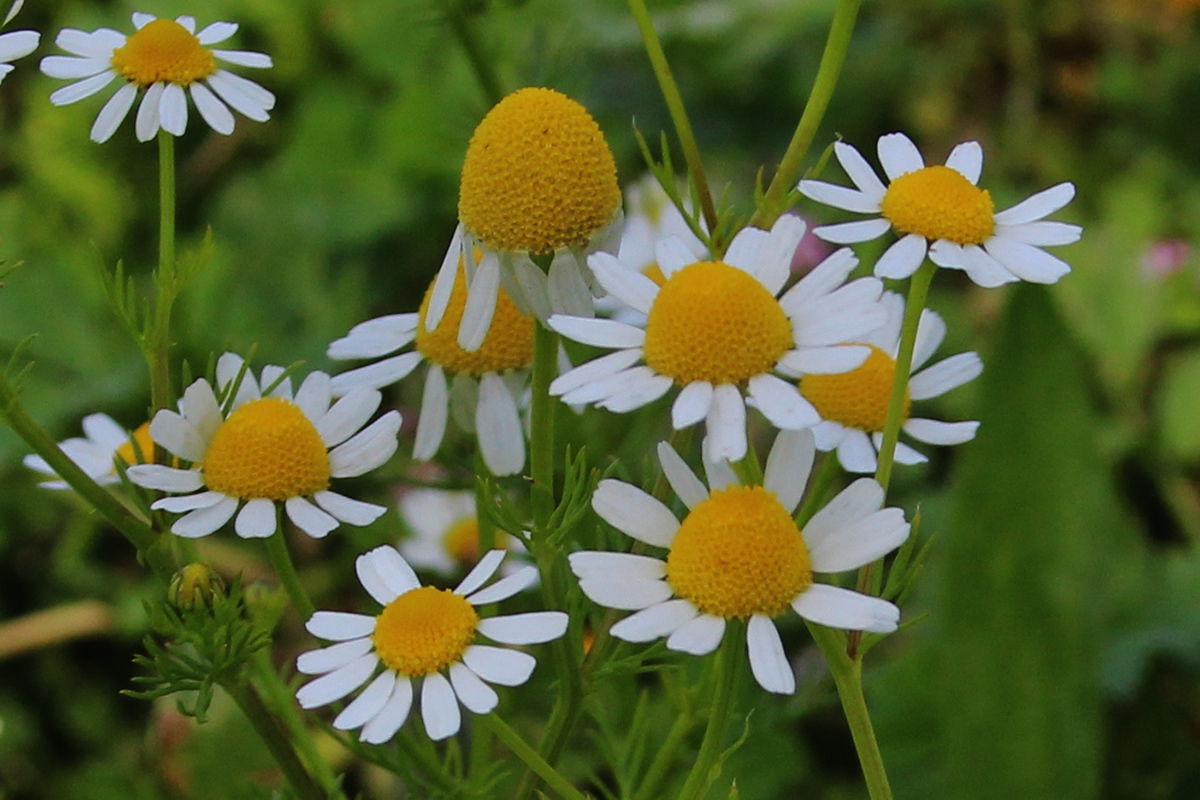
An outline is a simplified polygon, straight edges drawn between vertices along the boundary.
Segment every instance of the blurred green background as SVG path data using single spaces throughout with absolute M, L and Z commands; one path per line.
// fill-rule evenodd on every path
M 977 138 L 986 148 L 983 182 L 1002 208 L 1062 179 L 1076 182 L 1079 196 L 1059 217 L 1085 226 L 1082 242 L 1056 251 L 1075 268 L 1058 286 L 978 290 L 957 274 L 939 274 L 930 303 L 951 323 L 945 353 L 979 349 L 986 373 L 936 408 L 946 419 L 982 419 L 979 439 L 898 475 L 896 498 L 939 539 L 905 618 L 927 617 L 870 654 L 866 689 L 897 798 L 1164 799 L 1200 798 L 1200 262 L 1195 253 L 1200 216 L 1200 3 L 1177 0 L 866 0 L 842 79 L 810 161 L 837 133 L 872 157 L 876 136 L 903 129 L 935 163 L 957 142 Z M 324 346 L 366 317 L 415 309 L 455 226 L 458 170 L 471 132 L 488 107 L 449 19 L 466 17 L 505 86 L 552 85 L 585 104 L 607 133 L 624 185 L 643 175 L 631 121 L 652 139 L 669 124 L 633 23 L 619 0 L 209 0 L 205 4 L 31 1 L 10 28 L 42 30 L 43 45 L 0 85 L 0 259 L 25 262 L 0 291 L 0 358 L 32 332 L 35 368 L 23 397 L 35 416 L 61 438 L 76 435 L 83 415 L 103 410 L 131 427 L 145 420 L 147 377 L 140 354 L 109 311 L 96 266 L 120 260 L 142 277 L 157 254 L 157 152 L 135 141 L 131 118 L 105 146 L 86 138 L 102 98 L 54 109 L 46 98 L 59 85 L 36 71 L 60 27 L 128 29 L 131 10 L 241 23 L 234 47 L 271 53 L 275 69 L 251 75 L 279 97 L 269 124 L 240 120 L 232 137 L 212 134 L 194 113 L 178 146 L 181 246 L 195 246 L 211 225 L 216 256 L 180 305 L 177 353 L 202 368 L 211 353 L 257 347 L 258 361 L 329 368 Z M 105 634 L 0 659 L 0 798 L 269 797 L 270 763 L 234 713 L 196 730 L 171 708 L 121 697 L 145 623 L 140 601 L 154 589 L 124 543 L 68 497 L 37 490 L 16 437 L 0 429 L 0 621 L 77 601 L 98 600 L 113 622 Z M 749 214 L 755 174 L 780 158 L 809 91 L 833 9 L 833 0 L 671 0 L 650 4 L 696 128 L 712 183 Z M 749 739 L 731 763 L 744 798 L 865 798 L 832 685 L 798 625 L 784 636 L 796 648 L 801 688 L 791 701 L 746 694 L 756 709 Z M 325 598 L 349 580 L 352 555 L 399 530 L 391 518 L 364 532 L 340 533 L 299 557 Z M 656 428 L 592 411 L 590 429 L 628 435 L 615 448 L 635 470 Z M 259 555 L 224 541 L 217 555 L 254 573 Z M 312 645 L 291 620 L 279 658 Z M 390 398 L 407 409 L 413 400 L 410 386 Z M 821 222 L 824 210 L 806 203 L 797 209 Z

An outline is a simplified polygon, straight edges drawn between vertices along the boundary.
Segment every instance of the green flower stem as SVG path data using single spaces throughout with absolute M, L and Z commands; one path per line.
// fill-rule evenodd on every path
M 287 594 L 302 621 L 306 621 L 315 613 L 315 607 L 301 584 L 284 540 L 285 526 L 278 523 L 276 532 L 264 540 L 271 563 Z
M 149 524 L 137 516 L 110 492 L 99 485 L 63 453 L 56 442 L 29 415 L 19 401 L 17 391 L 4 371 L 0 369 L 0 418 L 82 498 L 94 508 L 136 548 L 140 556 L 163 582 L 168 582 L 178 567 L 169 545 Z
M 667 735 L 658 746 L 654 760 L 642 779 L 634 796 L 634 800 L 657 800 L 661 795 L 661 785 L 674 765 L 675 758 L 679 750 L 696 723 L 695 714 L 685 708 L 677 717 Z
M 328 796 L 341 796 L 336 790 L 337 778 L 327 761 L 320 753 L 291 690 L 284 682 L 270 661 L 269 649 L 264 648 L 256 652 L 251 662 L 253 669 L 252 679 L 272 716 L 285 727 L 289 740 L 299 752 L 299 756 Z
M 331 796 L 309 772 L 293 747 L 291 739 L 279 725 L 256 690 L 247 682 L 240 680 L 232 680 L 221 684 L 227 693 L 232 697 L 267 746 L 294 790 L 304 800 L 327 800 Z
M 746 637 L 746 625 L 743 620 L 734 619 L 728 621 L 723 642 L 717 655 L 717 680 L 706 730 L 695 762 L 679 795 L 679 800 L 698 800 L 705 797 L 714 776 L 712 772 L 722 751 L 730 717 L 736 688 L 744 653 Z
M 549 388 L 557 372 L 558 334 L 539 323 L 535 328 L 534 351 L 531 381 L 532 386 L 530 463 L 532 483 L 531 494 L 534 522 L 534 543 L 548 534 L 545 528 L 554 512 L 555 504 L 554 474 L 555 462 L 554 437 L 554 416 L 558 400 L 550 395 Z
M 169 352 L 171 339 L 170 330 L 172 310 L 177 291 L 175 269 L 176 256 L 175 249 L 176 186 L 174 146 L 175 138 L 163 129 L 158 135 L 159 151 L 160 207 L 159 262 L 155 275 L 156 291 L 154 322 L 146 334 L 144 346 L 151 376 L 151 416 L 159 410 L 170 406 L 170 375 Z M 155 463 L 167 464 L 169 456 L 161 446 L 155 445 Z
M 489 60 L 474 28 L 470 16 L 473 12 L 467 9 L 468 4 L 459 2 L 447 14 L 448 23 L 463 49 L 472 70 L 487 101 L 494 106 L 502 100 L 505 94 L 500 81 L 492 64 Z
M 768 230 L 789 205 L 789 197 L 802 174 L 802 165 L 824 116 L 840 75 L 852 36 L 861 0 L 838 0 L 829 34 L 811 93 L 796 129 L 771 183 L 762 198 L 750 225 Z
M 493 713 L 479 718 L 480 723 L 487 726 L 494 734 L 499 739 L 536 774 L 541 778 L 548 787 L 564 800 L 585 800 L 585 796 L 574 788 L 509 726 L 497 715 L 497 714 Z
M 644 0 L 628 0 L 629 7 L 641 34 L 646 50 L 673 123 L 700 205 L 709 233 L 717 231 L 718 218 L 715 206 L 702 165 L 700 154 L 682 99 L 647 9 Z
M 485 503 L 485 486 L 484 478 L 490 478 L 491 474 L 483 458 L 481 449 L 476 447 L 474 462 L 474 470 L 477 477 L 474 488 L 474 497 L 476 510 L 476 522 L 478 530 L 478 549 L 480 556 L 495 548 L 497 536 L 496 525 L 490 516 L 481 512 Z
M 831 451 L 822 456 L 822 462 L 815 475 L 810 477 L 809 484 L 802 503 L 795 516 L 797 524 L 802 528 L 827 501 L 827 496 L 834 479 L 838 473 L 839 464 L 836 451 Z
M 847 656 L 844 637 L 840 632 L 817 624 L 806 623 L 812 637 L 822 652 L 830 668 L 852 736 L 871 800 L 892 800 L 893 797 L 866 705 L 862 687 L 862 660 Z

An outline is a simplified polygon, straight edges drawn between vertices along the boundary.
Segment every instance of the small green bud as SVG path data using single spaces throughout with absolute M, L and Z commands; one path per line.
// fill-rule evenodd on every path
M 168 589 L 168 601 L 178 609 L 186 612 L 201 608 L 210 608 L 225 596 L 225 587 L 224 582 L 219 575 L 206 565 L 201 563 L 191 563 L 179 570 L 173 577 Z

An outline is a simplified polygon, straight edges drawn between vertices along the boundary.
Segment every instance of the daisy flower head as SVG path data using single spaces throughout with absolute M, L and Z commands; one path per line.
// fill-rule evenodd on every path
M 414 679 L 420 679 L 420 713 L 427 734 L 436 742 L 458 733 L 461 723 L 460 703 L 474 714 L 489 714 L 499 701 L 491 685 L 516 686 L 527 682 L 537 662 L 526 652 L 478 643 L 479 636 L 504 645 L 530 645 L 551 641 L 566 632 L 568 618 L 564 612 L 544 611 L 481 618 L 476 607 L 506 600 L 526 587 L 537 575 L 531 566 L 485 587 L 504 559 L 504 551 L 491 550 L 453 591 L 421 585 L 412 568 L 395 549 L 384 545 L 358 557 L 356 567 L 362 586 L 384 609 L 377 616 L 319 610 L 305 624 L 310 634 L 337 643 L 299 656 L 296 667 L 301 673 L 320 676 L 300 688 L 296 698 L 305 710 L 322 706 L 347 696 L 375 676 L 362 692 L 339 713 L 332 725 L 341 731 L 361 728 L 360 741 L 377 745 L 389 741 L 406 721 L 414 700 Z
M 627 553 L 584 551 L 571 554 L 568 559 L 585 595 L 601 606 L 637 612 L 613 625 L 611 634 L 628 642 L 648 642 L 665 636 L 668 649 L 705 656 L 719 646 L 729 619 L 746 619 L 750 666 L 758 684 L 771 693 L 792 694 L 796 683 L 773 620 L 791 609 L 808 621 L 836 628 L 888 633 L 898 628 L 899 608 L 887 601 L 814 580 L 814 573 L 838 573 L 870 563 L 899 546 L 910 532 L 901 509 L 883 508 L 884 490 L 871 478 L 861 478 L 841 492 L 800 529 L 793 519 L 813 465 L 814 443 L 810 430 L 780 432 L 771 450 L 761 486 L 740 486 L 728 462 L 706 462 L 707 488 L 668 444 L 660 443 L 657 450 L 666 476 L 687 511 L 682 521 L 666 505 L 635 486 L 611 479 L 601 480 L 591 502 L 600 517 L 634 539 L 668 551 L 665 558 Z
M 176 411 L 161 409 L 149 425 L 152 440 L 191 466 L 182 468 L 150 464 L 131 467 L 126 474 L 139 486 L 172 494 L 153 503 L 151 508 L 181 515 L 170 531 L 185 538 L 208 536 L 233 518 L 236 533 L 243 538 L 267 538 L 275 532 L 280 507 L 296 526 L 312 537 L 323 537 L 343 522 L 358 526 L 370 524 L 387 510 L 383 507 L 353 499 L 329 489 L 331 479 L 359 476 L 383 464 L 395 453 L 401 420 L 399 412 L 391 411 L 363 428 L 381 403 L 380 392 L 367 388 L 355 390 L 333 404 L 331 378 L 323 372 L 311 372 L 295 392 L 281 367 L 265 366 L 258 381 L 239 356 L 227 353 L 217 361 L 217 390 L 204 378 L 187 387 Z
M 416 488 L 402 494 L 398 502 L 399 512 L 413 534 L 399 543 L 399 550 L 407 562 L 416 569 L 427 570 L 445 576 L 460 574 L 480 561 L 479 525 L 474 491 L 455 491 L 427 488 Z M 519 540 L 502 532 L 496 531 L 496 544 L 510 552 L 524 552 L 524 547 Z M 516 569 L 522 566 L 510 558 L 504 565 Z
M 915 144 L 903 133 L 890 133 L 878 139 L 878 156 L 889 182 L 886 187 L 856 148 L 841 142 L 835 143 L 835 155 L 854 185 L 854 189 L 815 180 L 801 180 L 798 191 L 811 199 L 847 211 L 880 215 L 874 218 L 819 227 L 814 232 L 829 242 L 848 244 L 872 240 L 894 228 L 901 237 L 887 249 L 874 268 L 876 276 L 898 279 L 910 277 L 927 256 L 938 266 L 964 270 L 974 283 L 987 288 L 1018 280 L 1047 284 L 1054 283 L 1070 271 L 1070 265 L 1040 248 L 1077 242 L 1082 232 L 1080 226 L 1043 219 L 1066 205 L 1075 195 L 1075 186 L 1067 181 L 1042 191 L 997 214 L 989 192 L 976 186 L 982 170 L 983 149 L 974 140 L 955 146 L 944 165 L 927 166 Z
M 60 442 L 59 447 L 80 469 L 97 483 L 103 485 L 117 484 L 120 480 L 115 462 L 116 458 L 126 465 L 134 465 L 153 458 L 153 444 L 149 432 L 150 423 L 144 423 L 131 433 L 106 414 L 97 413 L 86 416 L 82 422 L 84 437 L 76 437 Z M 39 483 L 44 488 L 62 490 L 70 488 L 66 482 L 58 479 L 56 473 L 42 457 L 34 454 L 24 456 L 23 462 L 27 467 L 55 479 Z
M 204 121 L 215 131 L 228 136 L 236 126 L 230 108 L 255 121 L 267 121 L 276 97 L 262 86 L 218 66 L 222 62 L 246 68 L 271 68 L 271 58 L 263 53 L 211 48 L 231 37 L 239 29 L 236 23 L 215 22 L 196 32 L 196 20 L 188 15 L 164 20 L 138 11 L 131 15 L 135 32 L 129 36 L 106 27 L 90 32 L 66 28 L 59 33 L 55 43 L 72 56 L 48 56 L 41 61 L 41 71 L 50 77 L 77 81 L 54 92 L 50 99 L 54 105 L 68 105 L 97 93 L 116 79 L 125 82 L 100 110 L 89 135 L 94 142 L 105 142 L 113 135 L 134 104 L 139 94 L 143 95 L 136 117 L 135 132 L 139 141 L 150 141 L 160 129 L 174 136 L 183 136 L 188 120 L 188 93 Z
M 474 352 L 463 349 L 457 339 L 457 330 L 470 304 L 464 265 L 461 261 L 443 312 L 443 323 L 432 330 L 428 324 L 429 309 L 440 278 L 434 278 L 417 313 L 396 314 L 369 320 L 354 327 L 346 336 L 331 343 L 326 354 L 334 360 L 387 358 L 340 374 L 332 380 L 335 396 L 363 387 L 378 389 L 404 378 L 423 362 L 429 362 L 412 455 L 418 460 L 432 460 L 441 445 L 451 410 L 459 427 L 477 436 L 482 457 L 493 475 L 517 474 L 525 464 L 525 433 L 521 423 L 519 408 L 533 355 L 534 319 L 522 313 L 501 286 L 493 303 L 493 318 L 482 344 Z
M 570 404 L 592 404 L 619 413 L 639 408 L 680 387 L 671 411 L 673 428 L 683 429 L 704 419 L 707 431 L 706 459 L 739 461 L 746 453 L 746 405 L 753 405 L 778 429 L 802 429 L 816 424 L 820 418 L 815 407 L 798 392 L 794 379 L 808 373 L 842 372 L 861 365 L 869 349 L 853 342 L 883 323 L 887 315 L 878 301 L 883 287 L 875 277 L 844 283 L 858 261 L 848 248 L 836 252 L 779 297 L 790 274 L 790 261 L 806 226 L 797 216 L 782 216 L 770 232 L 748 227 L 736 235 L 722 261 L 700 260 L 678 239 L 668 238 L 657 246 L 657 260 L 666 280 L 661 286 L 607 254 L 594 254 L 589 262 L 598 282 L 617 299 L 646 318 L 641 324 L 561 315 L 550 317 L 549 326 L 571 340 L 616 351 L 562 374 L 551 384 L 551 392 Z
M 0 34 L 0 82 L 14 69 L 10 62 L 28 55 L 36 49 L 40 40 L 40 32 L 27 31 L 16 31 Z M 4 19 L 0 25 L 6 25 L 17 15 L 25 0 L 16 0 L 11 6 Z
M 841 466 L 849 472 L 871 473 L 875 471 L 894 380 L 905 303 L 904 298 L 894 292 L 885 292 L 883 302 L 888 311 L 888 321 L 860 341 L 870 348 L 870 354 L 860 367 L 835 375 L 805 375 L 799 382 L 800 391 L 817 409 L 823 420 L 813 428 L 817 449 L 824 451 L 836 450 Z M 982 362 L 975 352 L 960 353 L 921 369 L 941 344 L 946 334 L 946 324 L 936 312 L 924 308 L 918 325 L 901 430 L 918 441 L 938 445 L 961 444 L 974 438 L 979 423 L 975 421 L 949 422 L 910 416 L 911 402 L 937 397 L 972 380 L 982 372 Z M 895 461 L 904 464 L 918 464 L 928 460 L 923 454 L 901 442 L 896 442 Z
M 491 109 L 475 130 L 467 150 L 461 176 L 458 225 L 434 285 L 426 322 L 432 331 L 449 322 L 443 319 L 456 278 L 456 264 L 464 262 L 469 290 L 466 312 L 457 331 L 458 343 L 469 352 L 479 348 L 487 335 L 495 307 L 498 288 L 502 283 L 520 309 L 544 321 L 554 310 L 589 316 L 593 304 L 585 261 L 588 252 L 615 244 L 621 221 L 621 198 L 613 156 L 597 123 L 581 104 L 550 88 L 528 87 L 508 95 Z M 531 257 L 552 258 L 547 273 Z

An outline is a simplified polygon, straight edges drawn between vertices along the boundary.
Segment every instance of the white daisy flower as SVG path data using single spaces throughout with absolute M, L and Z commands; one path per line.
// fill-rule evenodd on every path
M 502 288 L 496 296 L 493 321 L 481 347 L 468 353 L 457 343 L 456 332 L 469 302 L 464 270 L 461 264 L 443 315 L 445 324 L 430 331 L 425 322 L 438 278 L 429 288 L 418 312 L 392 315 L 366 321 L 352 328 L 348 335 L 331 343 L 326 353 L 332 360 L 389 357 L 335 376 L 333 383 L 335 396 L 362 387 L 378 389 L 405 378 L 424 361 L 429 363 L 412 455 L 419 460 L 431 460 L 440 448 L 451 411 L 459 427 L 477 436 L 482 457 L 493 475 L 517 474 L 525 464 L 525 435 L 519 412 L 533 354 L 534 319 L 521 313 Z
M 427 734 L 436 742 L 456 734 L 461 726 L 459 703 L 475 714 L 489 714 L 498 704 L 498 696 L 488 683 L 513 687 L 527 682 L 536 664 L 534 657 L 525 652 L 476 643 L 478 635 L 502 644 L 519 646 L 544 643 L 562 636 L 569 620 L 565 612 L 547 611 L 480 618 L 475 608 L 507 599 L 525 588 L 536 576 L 536 568 L 528 567 L 483 589 L 504 558 L 503 550 L 490 551 L 453 591 L 421 586 L 415 573 L 395 549 L 384 545 L 358 557 L 356 566 L 363 587 L 384 609 L 378 616 L 318 610 L 305 625 L 311 634 L 338 643 L 299 655 L 296 668 L 303 674 L 322 675 L 299 689 L 297 699 L 306 710 L 338 701 L 368 682 L 381 663 L 384 669 L 336 717 L 332 726 L 343 731 L 361 728 L 360 741 L 376 745 L 389 741 L 406 721 L 414 699 L 414 678 L 420 678 L 421 716 Z
M 434 331 L 443 323 L 459 262 L 464 262 L 469 289 L 466 311 L 457 330 L 458 343 L 466 352 L 480 349 L 489 329 L 501 284 L 520 309 L 544 322 L 552 312 L 588 316 L 592 313 L 591 277 L 584 262 L 589 252 L 615 246 L 621 223 L 621 198 L 613 157 L 597 124 L 582 105 L 553 90 L 528 86 L 507 96 L 484 117 L 471 138 L 461 175 L 458 224 L 436 280 L 429 304 L 427 324 Z M 531 259 L 537 256 L 553 257 L 547 273 Z
M 230 108 L 255 121 L 265 122 L 276 101 L 273 94 L 259 85 L 217 66 L 217 61 L 248 68 L 271 68 L 272 58 L 262 53 L 211 48 L 231 37 L 239 29 L 236 23 L 214 22 L 196 33 L 196 20 L 190 16 L 181 16 L 172 21 L 136 11 L 132 16 L 135 33 L 129 36 L 106 27 L 90 32 L 66 28 L 57 35 L 56 44 L 73 56 L 48 56 L 41 61 L 41 71 L 52 78 L 80 80 L 54 92 L 50 99 L 54 105 L 68 105 L 97 93 L 115 79 L 127 81 L 103 106 L 89 134 L 95 142 L 107 142 L 127 115 L 140 93 L 144 94 L 136 118 L 135 131 L 139 141 L 150 141 L 160 128 L 175 136 L 182 136 L 187 126 L 189 93 L 203 119 L 215 131 L 228 136 L 236 126 Z
M 85 417 L 82 422 L 84 437 L 75 437 L 59 443 L 59 448 L 86 474 L 100 485 L 116 484 L 120 481 L 114 459 L 119 459 L 128 466 L 142 462 L 137 456 L 139 452 L 144 459 L 153 460 L 153 445 L 149 432 L 149 423 L 144 423 L 131 433 L 106 414 L 96 413 Z M 66 482 L 58 479 L 56 473 L 41 456 L 31 454 L 24 456 L 23 463 L 31 469 L 56 478 L 39 484 L 42 488 L 61 490 L 70 489 Z
M 10 62 L 28 55 L 36 49 L 40 40 L 40 32 L 27 31 L 16 31 L 0 34 L 0 82 L 14 69 Z M 24 0 L 16 0 L 11 6 L 3 21 L 0 25 L 7 25 L 16 15 L 22 7 Z
M 455 491 L 427 488 L 418 488 L 407 491 L 400 496 L 398 503 L 399 513 L 413 534 L 399 543 L 399 550 L 407 562 L 416 569 L 428 570 L 446 576 L 459 574 L 478 563 L 480 556 L 479 525 L 474 492 L 468 491 Z M 501 531 L 496 531 L 497 546 L 512 553 L 525 553 L 525 548 L 519 540 Z M 507 559 L 505 568 L 519 569 L 522 565 L 513 559 Z
M 668 550 L 666 558 L 613 552 L 575 552 L 568 559 L 585 595 L 601 606 L 638 612 L 613 625 L 611 635 L 628 642 L 648 642 L 665 636 L 668 649 L 698 655 L 710 653 L 721 643 L 728 619 L 748 619 L 747 642 L 753 676 L 768 693 L 792 694 L 796 683 L 773 619 L 790 609 L 811 622 L 837 628 L 887 633 L 898 628 L 899 608 L 887 601 L 814 580 L 814 573 L 839 573 L 873 562 L 900 545 L 910 532 L 901 509 L 883 507 L 884 491 L 872 478 L 863 478 L 850 485 L 813 516 L 801 531 L 793 519 L 813 465 L 814 445 L 811 431 L 780 431 L 770 453 L 762 486 L 740 486 L 727 462 L 707 464 L 708 489 L 668 444 L 660 443 L 657 450 L 669 483 L 688 510 L 681 522 L 666 505 L 633 485 L 610 479 L 601 480 L 591 502 L 599 516 L 637 541 Z
M 588 261 L 599 283 L 622 303 L 647 316 L 644 325 L 560 315 L 550 317 L 550 327 L 576 342 L 617 350 L 560 375 L 550 386 L 567 403 L 591 403 L 617 413 L 633 410 L 660 398 L 676 385 L 681 389 L 672 407 L 672 426 L 679 430 L 705 419 L 707 430 L 706 458 L 740 460 L 746 453 L 745 405 L 753 405 L 778 429 L 799 429 L 815 425 L 820 418 L 815 408 L 800 394 L 793 380 L 804 374 L 845 372 L 860 365 L 870 350 L 854 342 L 884 322 L 887 314 L 878 301 L 883 287 L 877 279 L 865 278 L 843 285 L 858 261 L 849 248 L 838 251 L 777 298 L 790 275 L 790 259 L 806 228 L 798 217 L 783 215 L 770 232 L 753 228 L 742 229 L 731 243 L 723 261 L 699 261 L 679 239 L 664 239 L 657 248 L 658 262 L 667 281 L 661 286 L 607 254 L 596 254 Z
M 274 366 L 263 367 L 260 384 L 238 356 L 226 353 L 217 362 L 217 385 L 224 396 L 240 374 L 243 378 L 225 412 L 209 381 L 199 378 L 185 392 L 177 411 L 159 410 L 149 427 L 152 439 L 172 454 L 193 465 L 185 469 L 150 464 L 131 467 L 126 474 L 138 485 L 180 496 L 163 497 L 150 507 L 183 514 L 172 526 L 171 532 L 191 539 L 208 535 L 235 517 L 235 532 L 245 538 L 270 537 L 276 530 L 279 505 L 297 527 L 314 537 L 323 537 L 343 522 L 360 527 L 371 523 L 386 511 L 384 507 L 356 500 L 329 490 L 330 479 L 359 476 L 384 464 L 396 450 L 401 417 L 393 410 L 363 429 L 382 401 L 379 391 L 366 388 L 353 391 L 332 405 L 331 378 L 323 372 L 311 372 L 293 395 L 290 379 L 279 380 L 284 370 Z
M 877 469 L 877 452 L 882 443 L 884 426 L 890 401 L 905 305 L 904 297 L 887 291 L 882 299 L 889 312 L 887 323 L 860 341 L 872 350 L 865 362 L 855 370 L 835 375 L 807 375 L 800 380 L 800 391 L 820 412 L 823 420 L 813 428 L 817 448 L 823 451 L 836 450 L 841 466 L 849 472 L 872 473 Z M 946 334 L 946 323 L 933 311 L 924 308 L 919 322 L 913 354 L 907 400 L 901 430 L 921 442 L 939 445 L 961 444 L 974 438 L 979 423 L 975 421 L 949 422 L 909 416 L 911 401 L 937 397 L 972 380 L 982 372 L 982 362 L 975 352 L 960 353 L 921 369 L 941 344 Z M 896 442 L 895 461 L 904 464 L 924 463 L 928 458 L 902 442 Z
M 995 214 L 990 192 L 976 187 L 982 168 L 982 147 L 974 141 L 957 144 L 944 165 L 927 167 L 914 143 L 902 133 L 891 133 L 878 139 L 878 155 L 890 184 L 885 186 L 856 148 L 838 141 L 834 154 L 855 185 L 854 189 L 814 180 L 801 180 L 798 191 L 816 201 L 852 212 L 878 214 L 876 218 L 815 228 L 815 234 L 832 243 L 847 244 L 872 240 L 894 228 L 902 237 L 887 249 L 874 268 L 878 277 L 901 279 L 911 276 L 927 255 L 938 266 L 964 270 L 979 286 L 992 287 L 1018 280 L 1047 284 L 1056 282 L 1071 270 L 1067 263 L 1039 248 L 1076 242 L 1081 234 L 1080 226 L 1043 219 L 1066 205 L 1075 195 L 1075 186 L 1067 181 L 1036 194 L 1008 209 Z

